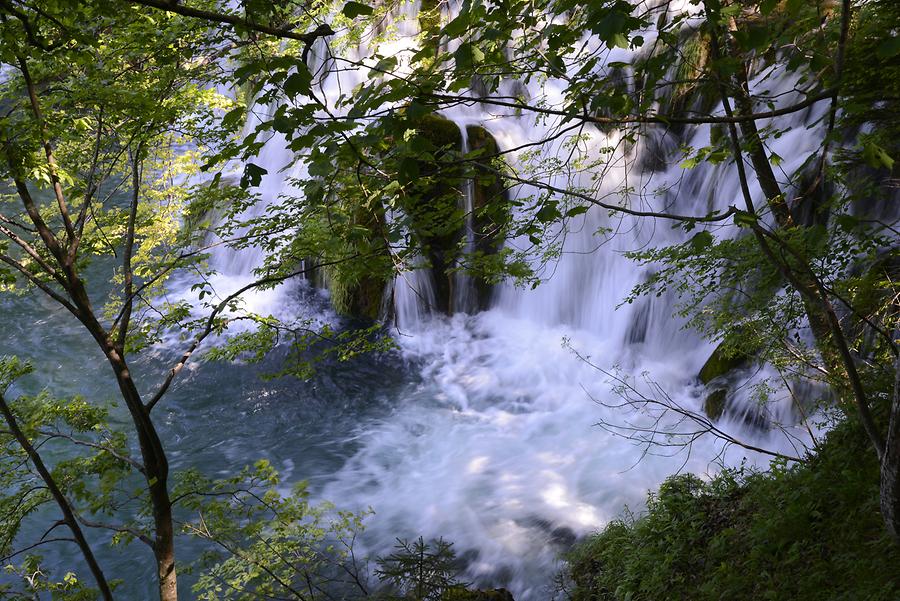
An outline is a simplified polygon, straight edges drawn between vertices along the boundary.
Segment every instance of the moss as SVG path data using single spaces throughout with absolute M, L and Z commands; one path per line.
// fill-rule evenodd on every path
M 458 126 L 450 120 L 435 114 L 428 114 L 409 122 L 408 127 L 415 130 L 419 147 L 429 150 L 433 158 L 419 160 L 416 170 L 420 176 L 407 184 L 403 207 L 423 254 L 427 259 L 433 271 L 435 286 L 436 309 L 442 312 L 450 312 L 451 284 L 449 272 L 456 259 L 463 223 L 463 215 L 460 209 L 463 171 L 457 160 L 462 143 L 462 137 Z
M 458 587 L 447 590 L 441 597 L 441 601 L 514 601 L 513 597 L 510 592 L 505 589 L 481 590 L 472 590 L 462 587 Z
M 475 251 L 481 258 L 496 254 L 500 249 L 504 241 L 504 233 L 512 218 L 509 208 L 509 197 L 501 179 L 494 170 L 482 167 L 477 169 L 473 191 L 473 208 L 474 212 L 473 227 L 475 234 Z M 477 126 L 467 126 L 467 136 L 471 151 L 480 151 L 483 162 L 488 165 L 501 159 L 496 158 L 499 148 L 495 139 L 485 128 Z M 475 278 L 479 307 L 485 309 L 489 303 L 492 288 L 489 282 L 489 274 L 475 271 Z
M 663 90 L 660 99 L 660 113 L 676 116 L 683 116 L 688 110 L 703 114 L 709 113 L 721 99 L 714 83 L 703 78 L 710 68 L 710 41 L 708 36 L 698 31 L 686 30 L 683 35 L 678 54 L 678 60 L 673 77 L 677 84 Z M 680 131 L 684 129 L 684 124 L 673 124 L 673 130 Z
M 462 141 L 460 129 L 453 121 L 439 115 L 433 113 L 424 115 L 411 123 L 419 133 L 419 134 L 432 142 L 435 146 L 440 147 L 449 146 L 455 149 L 460 148 Z
M 393 266 L 389 252 L 383 241 L 374 234 L 383 228 L 383 214 L 369 211 L 360 206 L 353 213 L 353 222 L 361 227 L 354 228 L 357 237 L 350 242 L 343 256 L 349 256 L 356 252 L 366 259 L 338 263 L 325 267 L 322 274 L 326 286 L 330 292 L 332 305 L 339 314 L 375 320 L 381 316 L 383 297 L 386 286 L 393 273 Z
M 340 314 L 374 320 L 379 318 L 381 310 L 386 279 L 378 277 L 364 277 L 360 278 L 344 272 L 333 266 L 329 266 L 325 271 L 326 286 L 330 293 L 333 308 Z
M 490 295 L 487 273 L 479 273 L 479 267 L 490 264 L 484 257 L 496 254 L 502 245 L 504 232 L 510 220 L 508 197 L 502 182 L 490 166 L 498 152 L 497 142 L 485 128 L 478 126 L 467 126 L 466 134 L 471 155 L 485 164 L 476 167 L 473 175 L 471 163 L 461 163 L 462 135 L 459 125 L 444 117 L 432 113 L 411 118 L 403 115 L 395 130 L 404 133 L 404 143 L 416 148 L 422 158 L 410 159 L 416 164 L 409 166 L 401 165 L 402 171 L 414 174 L 403 182 L 404 192 L 401 205 L 416 243 L 431 268 L 435 285 L 436 310 L 449 313 L 455 310 L 452 305 L 454 277 L 463 244 L 466 222 L 462 192 L 466 178 L 474 175 L 473 226 L 475 237 L 475 256 L 466 266 L 475 280 L 481 309 L 485 307 Z
M 715 390 L 707 396 L 704 402 L 704 411 L 709 418 L 716 420 L 720 418 L 724 413 L 727 397 L 727 389 L 721 388 Z
M 338 313 L 353 317 L 376 320 L 381 317 L 384 292 L 388 283 L 393 276 L 394 267 L 389 249 L 380 234 L 385 228 L 385 214 L 382 208 L 371 208 L 345 200 L 348 218 L 345 224 L 345 234 L 340 236 L 333 251 L 336 257 L 359 257 L 351 261 L 342 260 L 313 271 L 312 278 L 314 282 L 321 279 L 330 292 L 332 305 Z
M 441 24 L 441 17 L 440 2 L 437 0 L 421 0 L 418 16 L 419 26 L 421 32 L 427 35 L 431 35 L 436 34 Z
M 750 356 L 742 352 L 730 348 L 723 344 L 716 347 L 699 372 L 699 379 L 706 385 L 716 378 L 721 377 L 736 369 L 743 367 L 751 360 Z

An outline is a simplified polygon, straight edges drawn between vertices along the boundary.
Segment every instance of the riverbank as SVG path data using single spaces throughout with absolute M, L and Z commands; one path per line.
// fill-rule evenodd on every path
M 776 464 L 770 472 L 727 470 L 707 483 L 688 473 L 671 477 L 648 499 L 648 512 L 641 517 L 626 516 L 585 540 L 570 554 L 569 585 L 572 601 L 636 601 L 750 599 L 821 600 L 830 599 L 885 601 L 900 599 L 900 547 L 887 536 L 879 510 L 877 461 L 863 434 L 845 422 L 830 433 L 808 463 L 791 467 Z

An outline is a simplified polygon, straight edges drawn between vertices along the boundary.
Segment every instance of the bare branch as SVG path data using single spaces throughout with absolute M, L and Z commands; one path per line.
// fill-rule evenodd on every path
M 36 90 L 28 68 L 26 58 L 18 56 L 19 67 L 25 81 L 28 95 L 31 105 L 41 136 L 41 144 L 45 152 L 51 182 L 70 245 L 74 245 L 76 238 L 75 230 L 70 217 L 66 201 L 58 174 L 58 168 L 50 141 L 46 123 L 43 116 Z
M 105 445 L 89 441 L 76 438 L 57 430 L 50 431 L 48 430 L 40 430 L 39 433 L 49 438 L 61 438 L 69 441 L 77 445 L 96 449 L 107 453 L 117 459 L 131 466 L 141 473 L 146 475 L 146 471 L 144 467 L 141 463 L 126 455 L 123 455 L 117 451 Z

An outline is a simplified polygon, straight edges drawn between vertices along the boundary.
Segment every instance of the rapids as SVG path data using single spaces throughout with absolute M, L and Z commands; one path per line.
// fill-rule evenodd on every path
M 426 270 L 400 273 L 387 299 L 394 304 L 393 330 L 405 371 L 388 393 L 378 392 L 377 412 L 366 407 L 348 428 L 323 420 L 330 460 L 317 465 L 292 457 L 296 477 L 311 478 L 317 495 L 349 510 L 374 509 L 361 544 L 371 554 L 388 552 L 397 537 L 445 538 L 467 561 L 466 578 L 480 585 L 509 587 L 520 601 L 546 599 L 562 551 L 575 540 L 621 515 L 627 506 L 639 510 L 648 491 L 679 469 L 705 473 L 744 461 L 765 464 L 766 458 L 704 437 L 688 450 L 658 449 L 647 454 L 633 442 L 613 435 L 596 424 L 644 423 L 653 417 L 621 406 L 613 376 L 625 378 L 649 393 L 656 387 L 682 406 L 700 412 L 706 391 L 696 375 L 714 347 L 674 318 L 676 298 L 667 295 L 621 304 L 630 291 L 649 271 L 623 257 L 624 251 L 681 241 L 687 235 L 663 222 L 633 218 L 612 218 L 597 208 L 569 221 L 561 258 L 544 267 L 545 282 L 534 291 L 503 284 L 494 291 L 491 309 L 477 314 L 433 315 L 434 289 Z M 601 182 L 595 182 L 596 171 L 555 178 L 549 183 L 593 188 L 598 197 L 626 185 L 638 191 L 665 190 L 658 194 L 632 193 L 627 202 L 691 215 L 737 204 L 740 191 L 734 167 L 703 165 L 687 172 L 675 165 L 667 171 L 642 170 L 644 153 L 662 152 L 673 158 L 679 143 L 703 147 L 710 138 L 709 125 L 690 128 L 680 140 L 660 129 L 653 144 L 607 154 L 604 148 L 620 146 L 619 134 L 594 131 L 578 152 L 593 159 L 607 156 Z M 493 135 L 503 150 L 550 137 L 562 124 L 487 106 L 474 101 L 442 112 L 459 125 L 466 152 L 466 125 L 481 125 Z M 793 453 L 808 439 L 784 391 L 776 391 L 764 412 L 782 430 L 750 427 L 733 411 L 718 424 L 738 437 L 766 448 Z M 821 118 L 822 107 L 793 115 L 789 131 L 770 149 L 784 157 L 783 172 L 792 174 L 819 146 L 820 134 L 806 127 Z M 417 32 L 416 2 L 394 15 L 398 36 L 380 51 L 401 58 Z M 739 374 L 731 406 L 754 411 L 753 385 L 772 375 L 765 367 Z M 318 84 L 324 98 L 332 99 L 366 77 L 363 71 L 330 74 Z M 526 88 L 531 99 L 561 104 L 563 83 L 551 80 Z M 792 102 L 794 79 L 776 74 L 763 83 L 782 104 Z M 260 191 L 267 203 L 290 191 L 284 174 L 267 176 Z M 274 140 L 266 149 L 262 164 L 273 175 L 290 162 Z M 544 145 L 537 160 L 564 157 L 570 152 L 565 137 Z M 239 258 L 218 257 L 225 273 L 249 273 L 246 254 Z M 458 274 L 456 306 L 471 307 L 468 283 Z M 305 403 L 304 398 L 278 396 L 266 401 L 281 406 Z M 609 53 L 608 61 L 629 61 L 633 53 L 618 49 Z M 283 445 L 309 449 L 309 442 L 279 437 Z M 467 213 L 471 211 L 471 185 L 463 187 Z M 298 293 L 290 289 L 277 293 L 292 304 Z M 538 192 L 520 185 L 513 194 L 528 196 Z M 465 232 L 468 249 L 472 240 L 470 218 Z M 516 165 L 521 153 L 513 152 L 506 158 Z M 615 236 L 597 233 L 607 227 Z
M 174 468 L 197 467 L 210 474 L 225 474 L 265 456 L 291 481 L 308 479 L 313 496 L 349 510 L 374 510 L 359 545 L 370 554 L 389 553 L 397 537 L 446 538 L 467 562 L 466 578 L 480 585 L 509 587 L 518 601 L 546 600 L 562 552 L 576 539 L 622 515 L 626 507 L 639 511 L 648 491 L 679 470 L 707 473 L 745 460 L 764 465 L 766 458 L 701 437 L 688 452 L 662 449 L 643 455 L 642 448 L 596 425 L 651 419 L 632 409 L 610 407 L 620 401 L 610 374 L 621 374 L 646 391 L 652 381 L 684 407 L 700 411 L 706 392 L 696 375 L 714 347 L 673 317 L 676 299 L 668 295 L 620 304 L 648 272 L 622 256 L 623 251 L 680 240 L 685 234 L 661 222 L 611 217 L 596 208 L 568 222 L 562 257 L 545 268 L 546 281 L 534 291 L 499 285 L 488 311 L 446 317 L 429 314 L 432 286 L 422 269 L 399 274 L 391 296 L 397 318 L 391 327 L 400 349 L 396 354 L 325 365 L 311 382 L 262 381 L 257 377 L 279 360 L 275 356 L 261 366 L 193 363 L 164 402 L 164 436 Z M 702 165 L 692 170 L 642 171 L 640 157 L 650 150 L 640 146 L 610 158 L 601 184 L 591 181 L 595 173 L 580 173 L 556 185 L 579 184 L 605 194 L 632 180 L 634 190 L 667 189 L 661 196 L 633 196 L 629 202 L 668 207 L 676 212 L 700 214 L 737 203 L 738 184 L 733 167 Z M 111 399 L 113 391 L 99 357 L 74 355 L 69 348 L 90 348 L 61 313 L 42 307 L 36 322 L 21 321 L 35 312 L 22 298 L 4 302 L 2 325 L 11 328 L 23 355 L 33 355 L 52 377 L 43 383 L 59 395 L 71 392 Z M 492 109 L 475 102 L 443 113 L 462 127 L 475 123 L 489 130 L 504 150 L 544 138 L 560 124 Z M 245 298 L 254 312 L 290 317 L 307 316 L 342 327 L 352 326 L 329 310 L 326 293 L 301 282 Z M 721 427 L 759 446 L 792 452 L 805 435 L 782 391 L 768 409 L 785 430 L 760 430 L 733 416 L 722 418 Z M 293 191 L 287 179 L 304 176 L 302 164 L 280 172 L 292 159 L 277 136 L 266 146 L 257 162 L 269 171 L 258 191 L 264 199 L 257 212 Z M 823 108 L 793 114 L 791 128 L 771 149 L 786 159 L 781 169 L 791 174 L 819 144 L 819 135 L 807 129 Z M 248 281 L 262 260 L 261 251 L 219 249 L 210 260 L 220 273 L 213 283 L 222 298 Z M 415 2 L 397 16 L 398 37 L 389 50 L 400 55 L 417 31 Z M 120 567 L 144 574 L 126 586 L 140 598 L 153 587 L 150 569 L 134 568 L 132 558 L 114 555 Z M 366 74 L 346 72 L 318 83 L 326 98 L 334 98 L 339 89 L 349 89 Z M 743 373 L 732 403 L 752 404 L 751 384 L 767 376 L 766 368 Z M 167 347 L 138 361 L 137 371 L 156 374 L 177 351 Z M 595 157 L 617 142 L 617 134 L 595 131 L 582 153 Z M 552 80 L 528 90 L 530 97 L 558 103 L 564 88 Z M 703 146 L 711 133 L 706 125 L 684 133 L 683 143 Z M 777 102 L 790 103 L 793 80 L 775 77 L 764 85 L 786 93 Z M 541 149 L 546 157 L 564 156 L 568 150 L 561 139 Z M 608 60 L 629 60 L 630 53 L 617 49 Z M 617 236 L 597 235 L 600 228 L 613 228 Z M 525 197 L 535 192 L 522 186 L 514 192 Z M 658 145 L 673 150 L 674 139 Z

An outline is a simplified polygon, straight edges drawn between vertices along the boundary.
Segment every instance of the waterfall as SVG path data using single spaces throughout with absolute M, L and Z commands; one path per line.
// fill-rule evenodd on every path
M 464 268 L 467 257 L 472 255 L 475 249 L 474 215 L 475 209 L 474 204 L 475 182 L 470 178 L 465 178 L 462 183 L 461 208 L 464 217 L 463 226 L 463 237 L 464 243 L 461 256 L 457 267 Z M 475 297 L 475 288 L 473 279 L 464 269 L 453 273 L 453 296 L 451 308 L 451 312 L 472 313 L 477 309 L 477 303 Z M 463 123 L 459 123 L 461 138 L 461 153 L 464 158 L 470 151 L 467 126 Z
M 250 191 L 258 196 L 258 200 L 236 218 L 247 224 L 264 216 L 269 208 L 278 202 L 282 195 L 296 191 L 289 182 L 292 178 L 301 177 L 305 170 L 304 164 L 296 164 L 286 171 L 281 170 L 293 160 L 285 139 L 281 134 L 274 134 L 255 159 L 256 163 L 266 170 L 259 184 Z M 253 244 L 236 249 L 214 234 L 210 234 L 205 242 L 211 247 L 209 251 L 209 267 L 214 272 L 209 280 L 215 302 L 220 301 L 255 279 L 254 275 L 264 264 L 266 250 L 260 245 Z M 290 316 L 301 308 L 290 300 L 297 284 L 290 282 L 280 288 L 248 291 L 241 296 L 242 307 L 249 312 L 264 315 Z M 263 116 L 252 114 L 244 128 L 245 134 L 253 130 L 261 120 Z M 240 163 L 233 165 L 227 178 L 237 180 L 244 167 Z M 231 234 L 230 238 L 248 234 L 250 227 L 243 227 Z M 269 107 L 256 107 L 255 111 L 269 113 Z
M 638 461 L 642 449 L 595 426 L 599 423 L 641 422 L 652 418 L 622 409 L 616 382 L 623 379 L 651 395 L 662 391 L 683 407 L 701 412 L 705 390 L 695 376 L 714 347 L 674 317 L 676 299 L 669 294 L 621 304 L 634 286 L 647 279 L 653 267 L 638 265 L 622 256 L 625 251 L 686 240 L 688 235 L 666 223 L 645 218 L 611 217 L 598 206 L 566 222 L 561 256 L 542 268 L 543 285 L 527 291 L 507 283 L 496 287 L 489 311 L 474 312 L 471 277 L 455 274 L 456 315 L 434 315 L 435 289 L 430 270 L 418 268 L 399 273 L 391 289 L 402 354 L 418 373 L 397 396 L 391 416 L 359 424 L 355 431 L 341 434 L 353 440 L 355 451 L 336 472 L 315 475 L 323 483 L 315 493 L 348 509 L 375 508 L 362 544 L 374 554 L 389 551 L 396 537 L 445 537 L 467 561 L 466 577 L 478 583 L 512 588 L 518 601 L 548 599 L 546 588 L 562 550 L 577 537 L 603 526 L 629 506 L 639 508 L 647 491 L 679 469 L 707 473 L 718 456 L 729 462 L 765 462 L 763 458 L 704 437 L 695 442 L 690 454 L 651 454 Z M 705 146 L 711 131 L 706 125 L 689 128 L 678 141 L 661 129 L 634 147 L 608 154 L 607 147 L 621 147 L 620 133 L 592 130 L 580 152 L 605 166 L 600 187 L 593 185 L 596 173 L 577 173 L 572 180 L 557 175 L 549 184 L 593 188 L 599 197 L 629 186 L 628 204 L 662 206 L 677 213 L 702 214 L 735 204 L 740 192 L 733 166 L 704 164 L 690 171 L 643 168 L 654 154 L 685 145 Z M 467 125 L 478 124 L 491 133 L 501 149 L 513 149 L 548 137 L 558 123 L 474 104 L 441 111 L 461 128 L 463 155 L 469 150 Z M 795 113 L 791 126 L 770 149 L 785 158 L 783 171 L 797 170 L 819 142 L 805 126 L 821 118 L 823 108 Z M 780 432 L 753 429 L 739 413 L 724 416 L 719 425 L 760 445 L 782 451 L 797 443 Z M 285 183 L 273 174 L 290 160 L 277 139 L 266 145 L 261 163 L 270 171 L 260 190 L 266 203 L 276 202 Z M 751 407 L 754 384 L 772 374 L 766 367 L 739 373 L 731 403 Z M 475 239 L 473 182 L 467 181 L 462 188 L 465 253 L 472 253 Z M 778 394 L 779 400 L 768 409 L 798 441 L 806 432 L 792 421 L 791 400 Z M 562 105 L 564 88 L 561 82 L 526 85 L 525 94 Z M 339 73 L 319 84 L 328 99 L 362 79 L 364 74 Z M 221 256 L 222 272 L 246 276 L 260 258 L 251 255 L 240 259 Z M 416 33 L 415 4 L 404 9 L 400 40 L 382 54 L 388 56 Z M 786 75 L 766 81 L 767 88 L 782 92 L 778 106 L 791 102 L 794 80 Z M 559 137 L 540 150 L 548 158 L 563 157 L 570 151 Z M 629 62 L 633 53 L 616 48 L 607 60 Z M 511 192 L 523 199 L 538 192 L 522 184 Z M 509 80 L 502 85 L 511 97 L 523 84 Z M 665 190 L 655 198 L 642 198 L 641 190 Z M 504 155 L 513 166 L 519 166 L 520 153 Z M 654 32 L 645 32 L 649 46 Z

